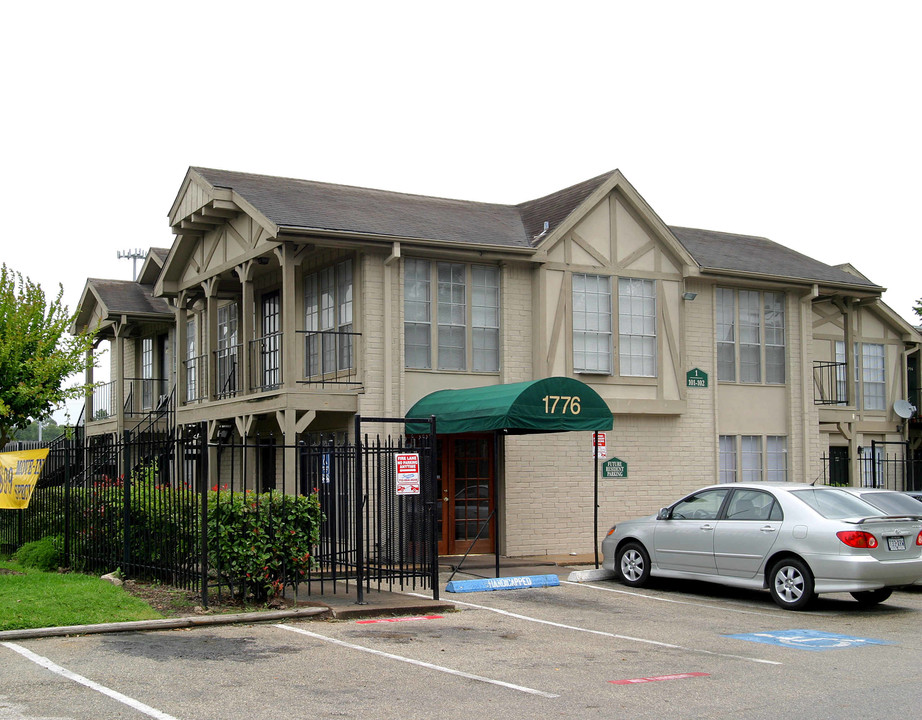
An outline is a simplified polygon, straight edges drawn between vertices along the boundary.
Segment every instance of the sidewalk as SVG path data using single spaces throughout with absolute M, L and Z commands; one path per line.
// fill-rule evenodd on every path
M 462 556 L 440 556 L 439 600 L 432 600 L 432 589 L 421 589 L 412 595 L 407 591 L 370 590 L 364 593 L 364 605 L 357 604 L 357 591 L 354 583 L 337 587 L 335 592 L 312 596 L 298 595 L 297 604 L 301 607 L 328 607 L 332 619 L 358 619 L 364 617 L 378 617 L 437 613 L 450 611 L 455 607 L 451 601 L 454 594 L 445 592 L 445 586 L 449 579 L 464 580 L 495 577 L 495 567 L 496 559 L 494 555 L 469 555 L 458 570 L 458 564 L 462 562 Z M 500 557 L 500 577 L 510 577 L 555 574 L 564 579 L 575 569 L 594 568 L 595 559 L 593 554 L 514 557 Z

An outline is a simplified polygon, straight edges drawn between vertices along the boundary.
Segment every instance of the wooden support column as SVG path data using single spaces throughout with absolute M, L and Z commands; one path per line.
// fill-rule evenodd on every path
M 203 282 L 202 286 L 205 292 L 206 302 L 204 344 L 205 368 L 207 368 L 204 373 L 206 377 L 201 380 L 207 382 L 206 393 L 199 393 L 209 399 L 214 399 L 216 390 L 214 365 L 215 352 L 218 348 L 217 327 L 217 293 L 221 278 L 213 277 Z
M 299 363 L 301 338 L 297 331 L 298 324 L 297 301 L 297 264 L 294 246 L 288 242 L 274 249 L 282 270 L 281 306 L 282 356 L 282 385 L 288 393 L 297 390 L 297 381 L 301 374 L 301 367 Z M 286 444 L 294 441 L 286 437 Z
M 241 348 L 239 361 L 241 370 L 240 382 L 241 386 L 237 391 L 241 393 L 250 393 L 252 380 L 250 342 L 255 339 L 255 314 L 253 284 L 253 274 L 255 263 L 252 259 L 236 266 L 236 271 L 241 284 L 241 299 L 239 311 L 239 332 Z
M 189 313 L 187 307 L 187 291 L 182 291 L 178 295 L 174 309 L 176 328 L 176 338 L 174 354 L 175 358 L 176 397 L 175 401 L 177 407 L 186 403 L 188 397 L 186 363 L 188 356 L 188 344 L 187 329 Z
M 125 368 L 125 336 L 128 330 L 126 322 L 118 322 L 114 327 L 114 333 L 115 373 L 114 393 L 116 422 L 116 429 L 119 439 L 123 435 L 125 428 L 126 373 Z

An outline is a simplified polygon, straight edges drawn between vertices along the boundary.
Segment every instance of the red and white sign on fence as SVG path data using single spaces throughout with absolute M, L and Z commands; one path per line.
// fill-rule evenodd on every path
M 420 494 L 420 469 L 419 453 L 404 453 L 395 455 L 396 469 L 396 495 L 416 495 Z

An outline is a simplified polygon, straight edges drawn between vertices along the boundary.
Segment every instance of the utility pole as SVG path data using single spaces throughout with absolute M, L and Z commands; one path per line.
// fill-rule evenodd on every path
M 117 251 L 117 259 L 131 259 L 133 263 L 133 281 L 137 281 L 137 268 L 136 264 L 138 259 L 142 259 L 146 257 L 146 253 L 141 249 L 132 249 L 124 251 Z

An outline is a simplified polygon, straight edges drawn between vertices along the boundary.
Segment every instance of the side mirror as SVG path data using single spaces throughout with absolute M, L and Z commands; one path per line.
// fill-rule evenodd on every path
M 670 508 L 666 507 L 660 509 L 660 510 L 656 517 L 657 520 L 665 520 L 670 519 L 671 515 Z

